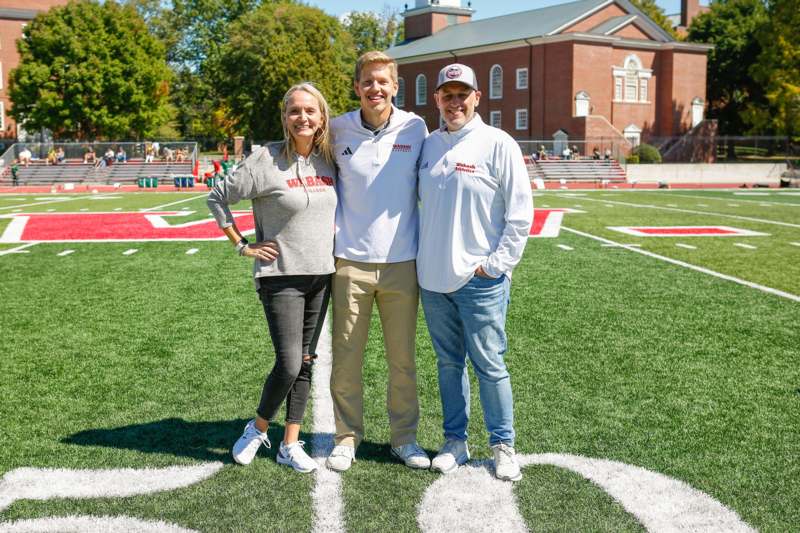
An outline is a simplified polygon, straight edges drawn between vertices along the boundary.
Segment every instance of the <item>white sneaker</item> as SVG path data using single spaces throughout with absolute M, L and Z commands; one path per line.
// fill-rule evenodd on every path
M 318 469 L 318 464 L 303 450 L 304 441 L 297 441 L 286 446 L 283 441 L 280 443 L 279 450 L 276 459 L 279 464 L 291 466 L 296 471 L 302 473 L 308 473 Z
M 466 441 L 449 439 L 442 447 L 432 462 L 432 470 L 440 472 L 444 474 L 449 474 L 455 472 L 459 466 L 464 464 L 468 461 L 470 457 Z
M 522 477 L 521 469 L 516 459 L 514 448 L 502 443 L 491 447 L 494 453 L 495 471 L 495 475 L 498 479 L 506 481 L 519 481 Z
M 354 448 L 346 445 L 336 445 L 331 452 L 326 461 L 326 464 L 329 469 L 339 472 L 347 471 L 351 466 L 353 461 L 355 460 L 354 456 L 355 452 Z
M 403 461 L 406 466 L 416 469 L 427 469 L 431 467 L 431 462 L 426 452 L 415 442 L 391 448 L 391 454 L 395 457 Z
M 272 448 L 266 432 L 261 432 L 255 428 L 255 420 L 251 420 L 246 424 L 242 436 L 237 440 L 232 449 L 232 455 L 235 462 L 241 465 L 249 465 L 254 458 L 258 450 L 262 444 L 268 448 Z

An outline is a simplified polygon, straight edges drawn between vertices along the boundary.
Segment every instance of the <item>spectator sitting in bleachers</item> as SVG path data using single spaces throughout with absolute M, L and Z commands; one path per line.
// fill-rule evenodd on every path
M 15 159 L 12 164 L 10 168 L 11 173 L 12 177 L 12 186 L 17 186 L 18 184 L 18 177 L 19 165 L 18 167 L 19 160 Z
M 572 159 L 580 159 L 580 152 L 577 146 L 578 145 L 573 145 L 571 151 Z
M 164 161 L 167 162 L 174 162 L 175 158 L 174 151 L 168 147 L 165 146 L 163 150 L 164 154 Z
M 63 164 L 66 158 L 65 153 L 62 147 L 59 146 L 56 151 L 56 164 Z
M 27 167 L 31 162 L 32 158 L 32 154 L 30 150 L 26 147 L 25 147 L 20 151 L 18 159 L 21 164 Z
M 601 159 L 601 155 L 598 147 L 594 147 L 593 150 L 592 155 L 592 159 L 595 160 L 599 160 Z
M 611 159 L 611 155 L 612 155 L 610 148 L 607 148 L 605 151 L 604 156 L 604 160 L 608 160 L 607 161 Z
M 56 165 L 57 163 L 57 158 L 56 151 L 52 146 L 47 153 L 46 161 L 47 165 Z
M 94 164 L 98 161 L 97 160 L 96 154 L 93 149 L 87 147 L 83 157 L 83 160 L 84 164 Z
M 145 163 L 151 163 L 154 159 L 154 151 L 152 145 L 146 145 L 145 152 Z
M 569 147 L 569 146 L 565 145 L 564 149 L 562 151 L 562 159 L 567 160 L 573 159 L 572 158 L 572 152 Z
M 547 152 L 544 145 L 540 145 L 538 153 L 538 160 L 546 160 L 547 158 Z
M 188 148 L 177 148 L 176 151 L 175 158 L 176 162 L 185 162 L 187 158 Z
M 127 160 L 127 155 L 125 151 L 121 145 L 117 150 L 116 155 L 116 161 L 119 163 L 125 163 Z

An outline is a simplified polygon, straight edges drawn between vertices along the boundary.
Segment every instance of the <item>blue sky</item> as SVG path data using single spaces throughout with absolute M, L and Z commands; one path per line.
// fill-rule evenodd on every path
M 405 3 L 412 7 L 416 4 L 414 0 L 322 0 L 305 0 L 310 4 L 319 7 L 331 15 L 338 16 L 350 10 L 365 11 L 371 10 L 379 12 L 383 11 L 383 7 L 387 6 L 395 11 L 403 12 Z M 476 10 L 473 19 L 479 19 L 508 14 L 565 2 L 565 0 L 530 0 L 526 1 L 498 0 L 472 0 L 472 9 Z M 677 13 L 680 9 L 680 0 L 657 0 L 658 5 L 665 9 L 667 14 Z M 462 5 L 466 6 L 467 0 L 462 0 Z M 702 5 L 708 2 L 701 1 Z

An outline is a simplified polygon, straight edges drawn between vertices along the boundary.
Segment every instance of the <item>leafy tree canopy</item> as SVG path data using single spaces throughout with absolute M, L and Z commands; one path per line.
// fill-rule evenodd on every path
M 228 40 L 212 70 L 219 74 L 215 80 L 216 88 L 223 97 L 231 118 L 235 121 L 238 132 L 258 140 L 273 140 L 283 138 L 280 116 L 280 103 L 284 93 L 292 85 L 302 81 L 312 81 L 325 96 L 333 114 L 340 113 L 357 105 L 351 98 L 352 68 L 355 59 L 352 39 L 337 20 L 316 8 L 295 4 L 282 3 L 263 5 L 246 17 L 242 17 L 231 25 Z
M 349 32 L 353 39 L 357 56 L 371 50 L 384 50 L 395 44 L 403 41 L 403 26 L 396 13 L 387 8 L 380 14 L 373 12 L 350 12 L 343 21 L 345 29 Z
M 642 11 L 664 30 L 677 39 L 678 36 L 672 26 L 672 24 L 661 7 L 657 5 L 655 0 L 631 0 L 632 4 Z
M 20 66 L 11 72 L 9 93 L 13 104 L 10 114 L 30 130 L 48 128 L 58 139 L 136 138 L 147 135 L 169 120 L 168 96 L 171 73 L 164 60 L 165 52 L 162 43 L 150 34 L 144 22 L 134 9 L 120 5 L 111 0 L 101 4 L 94 0 L 79 0 L 38 15 L 25 29 L 17 45 L 20 56 Z
M 709 118 L 718 118 L 722 134 L 742 135 L 748 128 L 742 115 L 748 106 L 762 106 L 765 101 L 762 84 L 754 80 L 750 73 L 750 67 L 757 62 L 762 48 L 756 36 L 767 21 L 767 13 L 762 0 L 717 0 L 710 5 L 710 10 L 696 17 L 689 28 L 689 40 L 715 45 L 708 55 L 707 95 L 709 106 Z

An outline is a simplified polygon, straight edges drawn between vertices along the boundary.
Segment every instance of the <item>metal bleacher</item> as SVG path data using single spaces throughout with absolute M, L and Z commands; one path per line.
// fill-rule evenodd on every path
M 164 179 L 177 175 L 188 175 L 192 173 L 192 161 L 180 162 L 163 162 L 157 161 L 146 163 L 142 160 L 130 160 L 123 163 L 114 163 L 110 166 L 98 167 L 91 163 L 87 164 L 75 161 L 68 161 L 59 165 L 49 165 L 42 161 L 34 161 L 28 166 L 19 166 L 18 175 L 18 185 L 53 185 L 69 182 L 79 184 L 87 183 L 110 184 L 116 183 L 125 184 L 135 184 L 139 178 L 155 176 Z M 10 186 L 11 180 L 10 168 L 6 167 L 0 177 L 0 183 Z
M 558 182 L 562 184 L 572 182 L 592 182 L 603 185 L 617 183 L 624 183 L 627 175 L 616 159 L 601 159 L 579 158 L 577 159 L 558 159 L 530 160 L 526 161 L 529 174 L 531 181 L 539 180 L 554 182 Z

